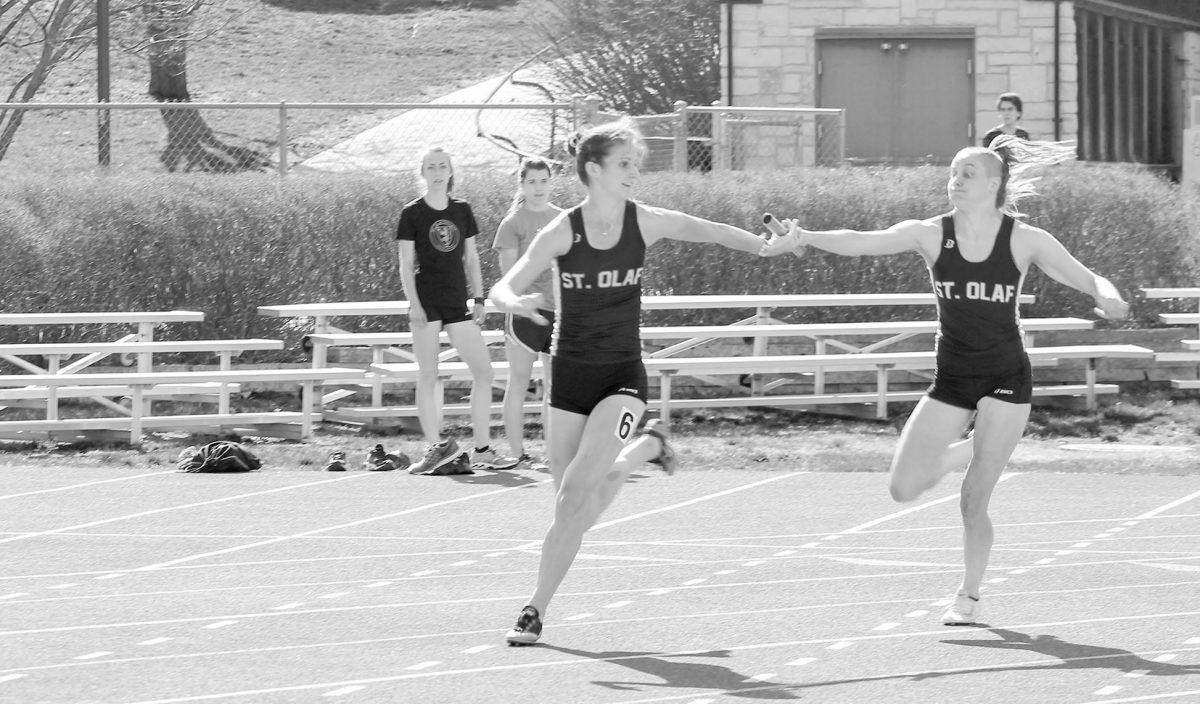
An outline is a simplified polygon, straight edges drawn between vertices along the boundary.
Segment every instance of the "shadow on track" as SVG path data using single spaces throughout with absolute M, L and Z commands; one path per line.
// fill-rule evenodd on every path
M 540 647 L 583 658 L 607 662 L 660 678 L 663 682 L 594 680 L 593 683 L 609 689 L 625 691 L 637 691 L 649 687 L 715 689 L 722 690 L 723 696 L 778 700 L 798 700 L 796 695 L 783 689 L 764 689 L 759 681 L 749 681 L 749 675 L 742 674 L 722 665 L 686 661 L 682 658 L 729 658 L 731 653 L 727 650 L 717 650 L 699 653 L 665 654 L 649 652 L 617 651 L 593 652 L 545 644 Z

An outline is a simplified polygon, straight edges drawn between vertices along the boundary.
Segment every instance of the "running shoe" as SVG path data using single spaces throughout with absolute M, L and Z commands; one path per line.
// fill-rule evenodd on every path
M 336 450 L 330 453 L 328 462 L 325 468 L 325 471 L 336 472 L 346 471 L 346 453 L 340 450 Z
M 549 471 L 550 467 L 547 463 L 532 456 L 526 453 L 522 453 L 519 460 L 520 463 L 528 465 L 533 471 L 544 472 Z
M 398 468 L 397 464 L 392 459 L 381 444 L 377 444 L 369 453 L 363 464 L 368 471 L 392 471 Z
M 429 445 L 422 459 L 418 462 L 408 466 L 408 473 L 413 474 L 425 474 L 455 460 L 461 454 L 457 444 L 453 438 L 446 439 Z
M 659 455 L 648 462 L 659 465 L 668 476 L 673 475 L 678 468 L 679 462 L 677 455 L 669 443 L 670 431 L 668 425 L 660 419 L 656 418 L 648 421 L 642 431 L 645 434 L 658 438 L 661 444 Z
M 475 469 L 498 470 L 504 470 L 511 469 L 517 466 L 520 461 L 518 458 L 505 456 L 498 454 L 493 448 L 489 448 L 482 452 L 477 451 L 473 453 L 471 467 Z
M 464 475 L 474 474 L 471 465 L 468 453 L 462 452 L 458 457 L 433 469 L 423 472 L 422 475 L 429 476 Z
M 957 594 L 954 602 L 942 616 L 942 624 L 947 625 L 974 625 L 980 622 L 982 610 L 979 599 L 965 594 Z
M 506 635 L 506 640 L 510 646 L 524 646 L 531 645 L 539 640 L 543 626 L 541 618 L 537 609 L 531 605 L 527 605 L 523 609 L 515 625 Z

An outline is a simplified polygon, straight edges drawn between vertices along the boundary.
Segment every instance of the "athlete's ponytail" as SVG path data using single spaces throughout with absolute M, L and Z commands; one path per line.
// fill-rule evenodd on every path
M 987 148 L 971 148 L 994 154 L 1000 162 L 1000 185 L 996 195 L 996 207 L 1007 215 L 1019 216 L 1018 204 L 1020 200 L 1037 194 L 1036 182 L 1040 180 L 1039 172 L 1041 168 L 1071 160 L 1076 158 L 1075 142 L 1027 141 L 1011 135 L 1002 134 L 994 139 Z

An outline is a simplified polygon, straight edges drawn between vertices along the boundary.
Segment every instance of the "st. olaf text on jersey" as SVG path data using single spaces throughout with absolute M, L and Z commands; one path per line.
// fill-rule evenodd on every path
M 938 297 L 948 299 L 960 299 L 986 301 L 1001 303 L 1010 303 L 1017 294 L 1017 286 L 975 281 L 959 282 L 953 281 L 934 281 L 934 290 Z M 960 290 L 956 285 L 960 283 L 964 284 Z
M 560 272 L 560 278 L 562 289 L 571 289 L 612 288 L 627 286 L 635 286 L 640 284 L 643 269 L 640 267 L 635 269 L 617 270 L 604 270 L 596 272 L 593 280 L 587 273 Z

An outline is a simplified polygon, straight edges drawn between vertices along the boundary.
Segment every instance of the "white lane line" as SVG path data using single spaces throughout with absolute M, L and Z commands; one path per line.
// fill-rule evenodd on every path
M 592 657 L 525 664 L 477 667 L 412 675 L 395 675 L 359 680 L 324 682 L 275 688 L 188 696 L 173 699 L 137 702 L 132 704 L 172 704 L 190 701 L 204 701 L 287 691 L 305 691 L 351 684 L 372 684 L 414 679 L 574 665 L 589 665 L 598 662 L 622 662 L 646 657 L 638 654 L 598 659 Z M 298 645 L 105 660 L 97 664 L 105 664 L 174 660 L 204 657 L 238 655 L 354 646 L 392 644 L 408 641 L 466 635 L 497 635 L 497 628 L 477 631 L 402 636 L 379 639 L 317 643 Z M 1045 659 L 946 669 L 934 672 L 923 670 L 878 676 L 868 679 L 891 680 L 920 675 L 983 672 L 999 669 L 1045 666 Z M 962 634 L 962 628 L 951 627 L 942 630 L 859 636 L 854 640 L 863 641 L 888 640 Z M 831 638 L 814 640 L 759 643 L 730 647 L 730 651 L 749 651 L 829 644 Z M 1047 622 L 1045 623 L 1007 624 L 1010 628 L 1025 629 L 1080 625 L 1080 622 Z M 24 669 L 26 673 L 30 670 L 50 670 L 89 665 L 93 663 L 66 663 Z M 1087 663 L 1111 658 L 1111 654 L 1066 658 L 1067 662 Z M 657 654 L 663 657 L 676 657 L 707 654 L 708 650 L 692 650 Z M 696 614 L 697 618 L 710 619 L 714 616 L 728 616 L 727 611 L 708 614 Z M 1162 651 L 1149 650 L 1131 653 L 1136 656 L 1147 657 Z M 601 623 L 635 623 L 646 618 L 605 621 Z M 1121 616 L 1117 619 L 1092 619 L 1088 621 L 1113 620 L 1128 620 Z M 1170 618 L 1191 614 L 1165 614 Z M 596 621 L 579 626 L 593 628 Z M 651 617 L 652 620 L 665 620 L 670 617 Z
M 922 617 L 927 615 L 931 612 L 927 610 L 917 610 L 904 614 L 904 618 L 917 618 Z
M 12 681 L 23 678 L 29 675 L 22 673 L 15 673 L 7 675 L 0 676 L 0 683 Z
M 773 557 L 784 557 L 796 554 L 797 550 L 788 549 L 790 550 L 786 550 L 780 551 L 774 554 Z
M 732 569 L 725 569 L 714 572 L 714 576 L 721 575 L 725 575 L 732 574 L 736 573 L 736 570 Z
M 403 668 L 408 671 L 418 671 L 428 669 L 442 664 L 442 661 L 425 661 Z
M 365 585 L 362 587 L 367 589 L 379 588 L 392 585 L 393 583 L 392 581 L 388 581 L 380 581 Z
M 1167 662 L 1178 658 L 1179 654 L 1177 653 L 1165 653 L 1152 659 L 1157 662 Z
M 1139 521 L 1127 521 L 1123 523 L 1120 525 L 1127 527 L 1131 527 L 1139 525 Z
M 29 595 L 29 593 L 23 592 L 18 592 L 16 593 L 12 593 L 0 595 L 0 600 L 4 600 L 13 599 Z
M 1198 491 L 1135 517 L 1136 520 L 1141 520 L 1148 519 L 1170 510 L 1191 500 L 1200 497 L 1200 491 Z
M 784 664 L 787 666 L 803 666 L 811 663 L 817 661 L 817 658 L 813 657 L 802 657 Z
M 126 575 L 123 573 L 110 573 L 95 577 L 94 580 L 106 580 L 117 579 Z
M 271 607 L 271 610 L 279 611 L 295 609 L 300 607 L 304 605 L 304 602 L 292 602 L 273 607 Z
M 1042 558 L 1044 559 L 1036 560 L 1035 564 L 1043 565 L 1052 563 L 1056 561 L 1054 558 Z
M 1149 674 L 1150 670 L 1137 670 L 1128 672 L 1123 675 L 1127 678 L 1138 678 L 1143 677 Z
M 80 585 L 77 583 L 64 583 L 62 584 L 54 585 L 47 588 L 56 590 L 61 589 L 65 589 L 78 586 Z
M 840 536 L 836 534 L 826 535 L 820 539 L 824 541 L 828 541 L 837 540 Z
M 850 641 L 840 641 L 827 646 L 827 650 L 840 650 L 848 648 L 854 645 L 854 643 Z
M 209 629 L 217 629 L 229 626 L 237 623 L 237 620 L 222 620 L 202 626 L 202 628 Z
M 1183 697 L 1193 697 L 1200 696 L 1200 689 L 1196 690 L 1183 691 L 1118 699 L 1097 700 L 1083 704 L 1123 704 L 1135 702 L 1141 702 L 1168 699 Z
M 1086 548 L 1092 545 L 1092 542 L 1083 541 L 1085 542 L 1079 542 L 1069 547 L 1073 548 Z
M 1009 571 L 1008 574 L 1013 575 L 1018 575 L 1027 573 L 1030 570 L 1026 568 L 1020 568 L 1014 569 Z
M 712 704 L 717 700 L 709 698 L 701 698 L 699 699 L 693 699 L 685 704 Z
M 594 616 L 596 614 L 588 612 L 576 614 L 564 618 L 563 621 L 574 621 L 583 620 Z
M 746 682 L 768 682 L 778 677 L 778 673 L 762 673 L 760 674 L 753 675 L 742 681 Z
M 167 642 L 175 639 L 171 637 L 158 637 L 139 642 L 136 644 L 146 646 L 155 645 Z
M 0 500 L 3 500 L 27 496 L 45 494 L 107 483 L 125 481 L 141 478 L 166 474 L 174 474 L 174 470 L 156 472 L 88 482 L 60 487 L 13 494 L 0 496 Z
M 306 614 L 325 614 L 387 609 L 412 608 L 426 609 L 453 606 L 507 602 L 523 598 L 529 594 L 509 594 L 494 596 L 317 608 L 285 612 L 254 612 L 223 615 L 227 619 L 275 618 Z M 48 627 L 44 628 L 0 631 L 0 636 L 25 635 L 161 625 L 209 622 L 221 616 L 198 616 L 181 618 Z M 996 598 L 1008 598 L 1122 591 L 1127 590 L 1159 590 L 1176 587 L 1193 587 L 1200 582 L 1193 581 L 1114 585 L 1006 592 Z M 911 604 L 914 599 L 890 599 L 884 600 L 845 602 L 754 610 L 726 611 L 708 614 L 703 617 L 789 613 L 824 608 L 854 609 L 866 606 Z M 792 585 L 799 583 L 842 581 L 856 577 L 842 575 L 837 577 L 801 578 L 704 585 L 688 589 L 716 589 Z M 678 587 L 670 589 L 647 590 L 643 588 L 602 590 L 560 593 L 561 597 L 585 597 L 591 600 L 606 597 L 625 596 L 660 595 L 684 589 Z M 861 576 L 883 579 L 892 583 L 897 577 L 932 574 L 941 575 L 959 573 L 960 569 L 930 572 L 888 573 Z M 605 623 L 625 623 L 643 620 L 666 620 L 694 618 L 689 614 L 658 617 L 644 616 L 633 619 L 613 619 Z M 1174 617 L 1200 615 L 1200 611 L 1170 613 Z M 464 634 L 489 633 L 494 631 L 469 631 Z M 1140 618 L 1155 618 L 1160 614 L 1151 614 Z M 962 628 L 946 631 L 962 634 Z M 951 603 L 953 598 L 944 601 L 943 605 Z M 1125 617 L 1112 617 L 1121 620 Z
M 789 479 L 806 474 L 809 472 L 795 472 L 766 479 L 714 493 L 694 498 L 686 501 L 615 519 L 593 526 L 592 531 L 608 527 L 647 516 L 672 510 L 703 502 L 708 501 L 782 480 Z
M 497 552 L 494 552 L 484 555 L 484 557 L 488 558 L 492 558 L 506 556 L 510 553 L 505 551 L 501 551 Z
M 601 607 L 607 609 L 612 609 L 621 608 L 629 605 L 634 602 L 626 600 L 624 601 L 619 601 L 608 604 Z
M 483 498 L 533 486 L 550 480 L 543 480 L 539 483 L 508 487 L 479 494 L 474 494 L 423 505 L 387 514 L 325 527 L 213 551 L 206 552 L 137 568 L 135 571 L 155 570 L 196 560 L 264 546 L 315 535 L 406 515 L 472 500 Z
M 997 584 L 1002 583 L 1008 581 L 1008 577 L 997 577 L 986 580 L 986 583 L 991 584 Z
M 335 592 L 321 595 L 316 598 L 323 599 L 334 599 L 342 597 L 352 593 L 347 591 L 343 591 L 341 592 Z
M 806 543 L 801 546 L 803 548 L 815 548 L 820 546 L 820 543 L 816 542 L 808 542 L 810 543 Z
M 432 575 L 437 573 L 437 570 L 429 569 L 411 573 L 410 576 L 415 577 L 419 577 Z
M 485 644 L 471 647 L 461 651 L 462 654 L 476 654 L 493 648 L 496 646 L 492 645 Z
M 882 623 L 872 628 L 873 631 L 883 631 L 892 630 L 900 626 L 901 624 L 897 622 L 885 622 L 887 623 Z
M 1185 642 L 1185 644 L 1200 644 L 1200 637 L 1191 637 L 1193 638 L 1188 638 Z
M 324 693 L 320 696 L 327 697 L 337 697 L 342 696 L 366 689 L 365 685 L 357 685 L 353 686 L 348 686 L 336 689 Z
M 72 659 L 79 660 L 92 660 L 108 656 L 114 653 L 111 651 L 96 651 L 94 652 L 78 656 Z
M 960 492 L 955 492 L 949 495 L 921 504 L 909 507 L 839 532 L 838 535 L 843 535 L 859 533 L 867 529 L 899 517 L 923 510 L 930 507 L 961 498 Z M 998 481 L 1002 482 L 1020 475 L 1022 473 L 1012 472 L 1001 475 Z
M 1095 696 L 1105 696 L 1116 693 L 1123 688 L 1120 686 L 1114 685 L 1110 685 L 1101 688 L 1092 693 Z
M 682 583 L 683 586 L 692 586 L 696 585 L 701 584 L 708 581 L 708 578 L 696 578 L 694 579 L 688 580 Z
M 758 566 L 764 564 L 765 564 L 766 560 L 756 560 L 752 561 L 746 562 L 741 566 L 750 567 Z
M 1122 527 L 1112 527 L 1114 528 L 1110 528 L 1107 532 L 1111 534 L 1119 533 L 1124 531 L 1126 529 Z
M 466 566 L 474 564 L 478 561 L 475 560 L 464 560 L 453 563 L 451 563 L 450 567 L 457 567 Z
M 239 500 L 241 499 L 331 483 L 366 476 L 365 474 L 349 474 L 348 476 L 274 488 L 267 490 L 238 494 L 215 499 L 148 510 L 60 528 L 30 533 L 25 533 L 0 539 L 0 544 L 11 542 L 19 540 L 50 535 L 101 525 L 180 510 Z

